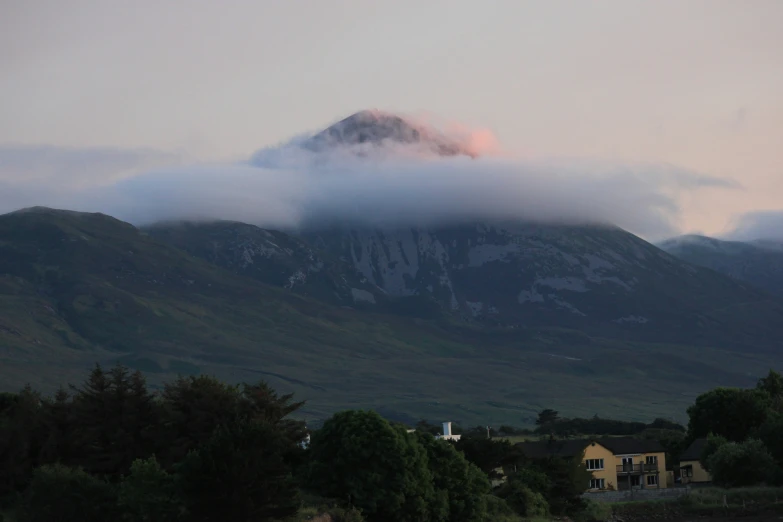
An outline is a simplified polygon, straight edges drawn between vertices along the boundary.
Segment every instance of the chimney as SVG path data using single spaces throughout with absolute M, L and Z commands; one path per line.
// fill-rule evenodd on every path
M 452 435 L 451 430 L 451 422 L 443 422 L 443 436 L 450 436 Z

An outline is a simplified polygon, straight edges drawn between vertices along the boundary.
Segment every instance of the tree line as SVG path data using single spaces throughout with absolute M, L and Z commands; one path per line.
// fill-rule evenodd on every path
M 659 418 L 650 423 L 601 418 L 597 414 L 591 418 L 561 418 L 558 411 L 550 409 L 544 409 L 537 415 L 535 434 L 549 434 L 561 437 L 579 436 L 589 434 L 611 436 L 630 436 L 639 435 L 649 430 L 665 430 L 685 432 L 685 427 L 678 423 L 667 419 Z
M 49 398 L 28 387 L 17 393 L 0 393 L 0 511 L 12 509 L 16 521 L 106 521 L 152 522 L 271 521 L 296 520 L 303 505 L 318 505 L 336 521 L 444 521 L 516 520 L 519 515 L 538 514 L 573 515 L 585 509 L 581 497 L 590 476 L 581 461 L 528 462 L 508 441 L 466 436 L 456 444 L 436 439 L 429 433 L 391 422 L 372 411 L 345 411 L 337 413 L 309 435 L 304 423 L 291 417 L 304 403 L 279 394 L 265 383 L 230 385 L 208 376 L 180 377 L 153 394 L 142 373 L 119 366 L 109 369 L 96 366 L 81 385 L 62 388 Z M 491 483 L 498 468 L 516 469 L 502 487 L 493 489 Z
M 520 517 L 565 516 L 589 521 L 591 505 L 582 498 L 591 477 L 581 458 L 529 460 L 514 445 L 483 427 L 465 430 L 457 443 L 434 438 L 436 425 L 422 422 L 415 431 L 370 411 L 353 410 L 338 412 L 309 434 L 304 423 L 292 418 L 304 403 L 272 389 L 265 383 L 230 385 L 208 376 L 180 377 L 153 394 L 141 373 L 119 366 L 106 370 L 97 365 L 81 385 L 61 389 L 49 398 L 28 387 L 17 393 L 0 393 L 0 510 L 12 509 L 17 522 L 120 520 L 130 522 L 301 521 L 303 506 L 316 506 L 335 521 L 512 521 Z M 689 422 L 685 432 L 666 421 L 655 421 L 636 434 L 668 441 L 673 455 L 697 438 L 710 438 L 702 459 L 719 485 L 733 486 L 783 482 L 783 378 L 772 370 L 754 389 L 717 388 L 700 396 L 688 410 Z M 559 422 L 551 410 L 543 412 L 539 430 Z

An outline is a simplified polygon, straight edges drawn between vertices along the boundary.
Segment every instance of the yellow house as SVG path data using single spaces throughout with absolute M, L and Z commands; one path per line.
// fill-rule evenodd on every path
M 596 490 L 660 489 L 670 487 L 666 478 L 666 458 L 664 449 L 657 441 L 636 439 L 628 437 L 607 437 L 599 439 L 556 440 L 525 442 L 519 444 L 524 454 L 533 459 L 556 457 L 570 458 L 581 457 L 593 475 L 587 489 Z
M 683 484 L 696 483 L 702 483 L 711 482 L 711 476 L 703 467 L 700 461 L 700 456 L 707 440 L 706 438 L 694 440 L 691 444 L 680 457 L 680 475 Z

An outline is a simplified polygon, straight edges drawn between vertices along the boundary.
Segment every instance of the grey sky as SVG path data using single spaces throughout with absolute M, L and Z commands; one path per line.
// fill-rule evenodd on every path
M 506 149 L 531 156 L 576 156 L 669 163 L 710 176 L 734 178 L 745 190 L 707 189 L 681 195 L 682 229 L 716 233 L 723 230 L 734 216 L 748 211 L 781 209 L 783 200 L 783 2 L 776 0 L 551 1 L 489 0 L 483 2 L 394 0 L 231 1 L 4 0 L 0 10 L 0 143 L 129 149 L 149 148 L 207 160 L 245 158 L 258 148 L 319 127 L 359 109 L 374 107 L 409 112 L 429 111 L 445 118 L 492 129 Z

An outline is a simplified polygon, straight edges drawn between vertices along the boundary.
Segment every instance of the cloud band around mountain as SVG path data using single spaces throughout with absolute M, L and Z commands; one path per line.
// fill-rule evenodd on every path
M 260 150 L 245 164 L 176 165 L 181 158 L 154 151 L 40 149 L 38 155 L 29 147 L 24 155 L 10 147 L 0 148 L 0 213 L 34 205 L 103 212 L 138 225 L 171 220 L 237 220 L 272 228 L 294 228 L 338 221 L 371 226 L 425 226 L 480 219 L 529 220 L 545 222 L 614 224 L 650 239 L 677 234 L 681 195 L 707 188 L 737 188 L 736 183 L 664 164 L 631 164 L 582 159 L 516 159 L 508 155 L 428 156 L 415 144 L 384 143 L 331 147 L 327 153 L 305 150 L 300 137 L 280 146 Z M 42 163 L 40 155 L 50 158 Z

